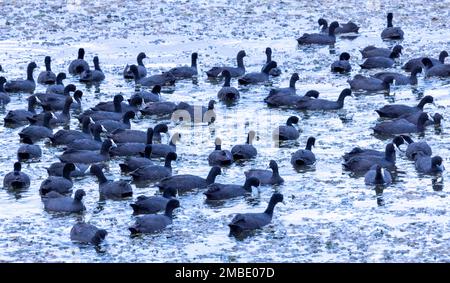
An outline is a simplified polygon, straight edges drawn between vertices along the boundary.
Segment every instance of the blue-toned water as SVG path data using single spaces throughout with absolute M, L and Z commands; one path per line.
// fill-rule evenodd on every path
M 424 136 L 412 135 L 413 139 L 425 139 L 449 168 L 449 132 L 450 80 L 426 79 L 420 74 L 418 86 L 393 87 L 390 93 L 358 94 L 346 99 L 343 110 L 327 112 L 316 111 L 308 112 L 268 108 L 263 101 L 271 88 L 287 86 L 292 72 L 298 72 L 297 92 L 301 94 L 311 89 L 319 90 L 321 98 L 335 99 L 355 74 L 374 74 L 377 70 L 361 71 L 358 64 L 363 62 L 359 50 L 370 44 L 391 48 L 397 42 L 383 42 L 380 37 L 387 11 L 394 11 L 394 24 L 402 27 L 405 33 L 403 54 L 394 69 L 401 73 L 400 66 L 411 58 L 423 55 L 437 57 L 441 50 L 450 50 L 448 39 L 448 3 L 440 1 L 346 1 L 279 1 L 263 4 L 258 1 L 77 1 L 0 1 L 0 63 L 5 71 L 2 75 L 9 79 L 24 77 L 27 63 L 35 60 L 39 67 L 34 76 L 44 69 L 44 56 L 51 55 L 54 72 L 66 71 L 70 61 L 75 58 L 79 47 L 85 47 L 86 59 L 92 65 L 93 56 L 98 55 L 107 79 L 97 87 L 87 87 L 70 76 L 64 83 L 73 83 L 84 92 L 82 108 L 87 109 L 120 93 L 128 98 L 134 93 L 134 83 L 123 80 L 122 71 L 126 64 L 135 63 L 137 53 L 144 51 L 149 58 L 144 60 L 149 74 L 155 74 L 173 67 L 190 63 L 190 53 L 199 52 L 199 77 L 195 80 L 184 80 L 162 93 L 162 99 L 175 102 L 184 101 L 206 106 L 210 99 L 215 99 L 222 83 L 208 80 L 204 72 L 212 66 L 225 63 L 233 65 L 238 51 L 244 49 L 248 56 L 244 60 L 248 72 L 260 70 L 265 61 L 265 47 L 273 47 L 273 57 L 283 73 L 265 85 L 241 87 L 232 79 L 232 85 L 239 88 L 242 97 L 236 105 L 229 107 L 219 102 L 216 106 L 217 121 L 212 125 L 202 124 L 190 125 L 140 116 L 132 121 L 132 128 L 143 130 L 160 122 L 168 122 L 170 134 L 180 132 L 182 137 L 177 146 L 178 160 L 173 163 L 175 174 L 194 174 L 205 177 L 210 169 L 207 158 L 214 147 L 215 137 L 221 137 L 225 149 L 245 141 L 249 129 L 258 132 L 254 144 L 258 151 L 257 159 L 224 168 L 216 182 L 244 184 L 244 171 L 253 168 L 267 168 L 270 159 L 277 160 L 285 183 L 277 187 L 261 187 L 248 197 L 235 199 L 216 205 L 207 204 L 201 191 L 180 196 L 181 207 L 175 211 L 174 224 L 161 233 L 131 238 L 127 228 L 134 223 L 130 199 L 121 201 L 99 201 L 97 181 L 93 176 L 75 180 L 74 190 L 82 188 L 88 193 L 84 200 L 87 210 L 82 216 L 45 213 L 38 191 L 40 184 L 47 176 L 46 169 L 63 150 L 40 141 L 44 154 L 39 162 L 23 164 L 23 171 L 32 177 L 31 188 L 20 192 L 0 190 L 0 261 L 11 262 L 450 262 L 449 178 L 447 172 L 437 179 L 429 176 L 420 176 L 403 153 L 398 153 L 394 184 L 378 195 L 373 188 L 365 186 L 363 178 L 356 178 L 342 169 L 342 154 L 356 146 L 383 149 L 389 140 L 378 140 L 371 129 L 379 119 L 374 110 L 392 102 L 414 105 L 425 95 L 433 95 L 436 105 L 426 105 L 427 112 L 444 114 L 442 128 L 427 128 Z M 351 20 L 361 26 L 359 36 L 353 40 L 338 38 L 335 47 L 298 47 L 295 39 L 305 32 L 318 32 L 317 20 L 321 17 L 344 22 Z M 263 212 L 271 195 L 276 191 L 283 193 L 286 204 L 276 206 L 272 223 L 250 237 L 241 240 L 229 236 L 228 224 L 236 212 Z M 70 228 L 81 218 L 108 231 L 106 240 L 99 249 L 70 242 Z M 0 125 L 0 177 L 11 171 L 19 144 L 18 129 L 6 128 Z M 300 116 L 300 139 L 278 149 L 272 140 L 272 130 L 292 115 Z M 299 173 L 290 164 L 291 153 L 305 146 L 308 136 L 316 136 L 316 165 Z M 329 71 L 330 64 L 344 51 L 350 53 L 353 70 L 350 75 L 336 75 Z M 25 108 L 27 94 L 13 94 L 11 103 L 0 110 L 2 118 L 10 109 Z M 111 179 L 130 179 L 119 171 L 120 158 L 110 161 L 106 176 Z M 134 197 L 159 193 L 155 186 L 137 187 L 133 185 Z M 78 128 L 78 121 L 74 118 L 70 128 Z M 45 86 L 38 85 L 36 92 L 45 91 Z

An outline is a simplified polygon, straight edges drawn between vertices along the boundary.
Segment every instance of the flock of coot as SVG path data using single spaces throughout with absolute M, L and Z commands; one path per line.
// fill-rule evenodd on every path
M 115 95 L 112 101 L 102 101 L 90 109 L 82 110 L 83 93 L 73 84 L 64 85 L 65 73 L 56 74 L 51 70 L 51 56 L 44 57 L 46 70 L 38 75 L 37 83 L 47 85 L 46 93 L 34 93 L 36 86 L 34 71 L 37 67 L 35 61 L 28 64 L 26 79 L 10 80 L 0 77 L 0 102 L 6 106 L 17 93 L 31 93 L 23 109 L 11 110 L 4 116 L 5 127 L 23 127 L 19 133 L 21 144 L 18 149 L 13 171 L 4 176 L 3 186 L 10 189 L 30 187 L 30 177 L 22 169 L 21 163 L 39 160 L 43 153 L 37 142 L 47 139 L 52 146 L 60 147 L 64 150 L 47 169 L 48 177 L 41 184 L 39 190 L 45 210 L 55 212 L 80 213 L 87 209 L 82 202 L 86 192 L 78 188 L 74 179 L 92 175 L 97 178 L 100 198 L 118 200 L 133 197 L 133 186 L 127 181 L 108 180 L 104 175 L 105 163 L 119 157 L 121 173 L 131 176 L 134 183 L 155 183 L 162 193 L 154 196 L 138 196 L 131 205 L 130 213 L 137 215 L 135 224 L 128 228 L 131 234 L 153 233 L 161 230 L 172 223 L 173 211 L 181 205 L 178 196 L 187 192 L 200 189 L 208 200 L 224 200 L 251 194 L 252 187 L 280 185 L 284 182 L 274 157 L 269 164 L 270 170 L 252 169 L 245 172 L 246 181 L 242 184 L 223 184 L 214 182 L 216 177 L 221 174 L 221 167 L 230 165 L 236 161 L 258 158 L 258 150 L 251 144 L 256 135 L 255 131 L 249 131 L 246 140 L 228 150 L 223 148 L 220 138 L 215 139 L 215 147 L 207 157 L 211 170 L 202 176 L 186 174 L 173 176 L 171 164 L 184 152 L 177 152 L 177 143 L 181 138 L 180 133 L 174 133 L 167 144 L 162 142 L 162 136 L 169 133 L 168 124 L 160 123 L 144 131 L 131 129 L 130 121 L 138 116 L 167 116 L 190 123 L 214 123 L 217 118 L 214 111 L 215 99 L 202 106 L 192 105 L 185 102 L 176 103 L 160 99 L 161 88 L 175 84 L 178 80 L 189 79 L 200 75 L 197 70 L 198 53 L 192 53 L 190 66 L 176 67 L 160 74 L 149 75 L 143 63 L 147 55 L 142 52 L 137 55 L 137 65 L 126 65 L 122 76 L 133 81 L 142 89 L 131 92 L 127 100 L 121 94 Z M 395 168 L 397 150 L 403 144 L 407 144 L 406 155 L 414 164 L 418 172 L 429 174 L 441 173 L 444 169 L 442 157 L 433 155 L 430 146 L 424 141 L 413 141 L 408 134 L 423 132 L 427 126 L 441 124 L 442 114 L 431 115 L 423 110 L 427 105 L 434 102 L 433 96 L 426 96 L 416 105 L 389 104 L 375 111 L 384 119 L 373 128 L 375 134 L 392 138 L 383 151 L 361 148 L 355 148 L 344 154 L 343 168 L 364 175 L 366 185 L 387 186 L 394 180 L 389 171 Z M 392 72 L 381 72 L 369 77 L 358 75 L 348 81 L 350 87 L 342 90 L 336 102 L 319 98 L 319 92 L 311 90 L 302 95 L 297 94 L 295 84 L 300 79 L 297 73 L 292 74 L 288 87 L 271 89 L 264 101 L 269 107 L 278 107 L 309 111 L 343 109 L 345 99 L 352 96 L 352 90 L 369 91 L 389 90 L 391 84 L 417 84 L 417 73 L 425 72 L 425 77 L 437 76 L 450 78 L 450 65 L 443 63 L 448 52 L 442 51 L 438 59 L 423 57 L 410 59 L 402 68 L 411 75 Z M 243 49 L 236 54 L 237 66 L 214 66 L 205 73 L 211 78 L 223 78 L 224 82 L 217 94 L 218 100 L 231 105 L 242 97 L 235 84 L 246 85 L 265 83 L 282 72 L 272 58 L 272 49 L 266 48 L 267 61 L 260 71 L 247 73 L 244 62 L 246 54 Z M 232 218 L 229 227 L 231 234 L 237 234 L 262 227 L 270 223 L 276 204 L 283 201 L 283 195 L 274 192 L 265 211 L 257 213 L 239 213 Z M 351 21 L 342 25 L 335 21 L 330 24 L 324 19 L 319 19 L 320 33 L 306 33 L 297 39 L 299 45 L 327 45 L 336 43 L 336 34 L 359 33 L 359 27 Z M 361 51 L 363 62 L 361 68 L 391 68 L 402 54 L 403 46 L 397 45 L 391 50 L 370 45 Z M 68 65 L 68 73 L 79 78 L 80 83 L 99 83 L 105 79 L 98 56 L 93 57 L 93 70 L 84 59 L 85 50 L 80 47 L 77 58 Z M 106 237 L 107 231 L 81 221 L 72 227 L 70 238 L 75 241 L 98 244 Z M 316 138 L 308 137 L 303 148 L 291 153 L 291 163 L 294 167 L 309 166 L 317 162 L 313 150 Z M 273 138 L 280 142 L 300 139 L 297 116 L 289 116 L 284 125 L 274 126 Z M 401 28 L 393 26 L 393 13 L 388 13 L 387 26 L 381 33 L 382 40 L 402 40 L 404 33 Z M 331 66 L 331 72 L 345 73 L 352 70 L 349 53 L 343 52 Z M 80 121 L 80 131 L 66 128 L 54 129 L 69 124 L 74 115 Z M 162 164 L 157 159 L 165 159 Z

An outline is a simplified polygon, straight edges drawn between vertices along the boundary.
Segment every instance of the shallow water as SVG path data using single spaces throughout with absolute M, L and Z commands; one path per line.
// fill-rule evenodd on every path
M 93 177 L 76 180 L 74 189 L 83 188 L 88 192 L 84 202 L 88 210 L 83 216 L 50 214 L 44 211 L 38 191 L 40 184 L 47 176 L 46 169 L 63 150 L 40 143 L 43 149 L 41 162 L 24 164 L 22 169 L 32 177 L 32 187 L 22 192 L 0 191 L 0 261 L 37 262 L 450 262 L 448 173 L 436 180 L 429 176 L 420 176 L 402 152 L 398 157 L 394 184 L 385 189 L 381 197 L 370 187 L 365 186 L 363 178 L 356 178 L 342 169 L 342 154 L 356 146 L 383 149 L 388 140 L 378 140 L 371 129 L 379 119 L 374 110 L 390 102 L 415 104 L 425 95 L 433 95 L 437 106 L 425 106 L 430 113 L 441 112 L 446 120 L 440 129 L 428 128 L 423 138 L 412 134 L 413 139 L 424 138 L 449 168 L 449 104 L 450 80 L 425 79 L 420 75 L 418 87 L 393 87 L 390 93 L 358 94 L 346 99 L 344 109 L 330 112 L 299 112 L 294 110 L 270 109 L 262 101 L 272 86 L 287 86 L 292 72 L 298 72 L 297 92 L 301 94 L 310 89 L 319 90 L 321 98 L 336 99 L 342 89 L 348 87 L 346 80 L 358 73 L 371 74 L 377 71 L 361 71 L 356 65 L 362 61 L 358 50 L 370 44 L 391 47 L 396 43 L 381 41 L 380 34 L 385 24 L 385 11 L 395 11 L 394 24 L 402 26 L 405 32 L 404 49 L 397 68 L 409 59 L 423 54 L 437 57 L 440 51 L 450 47 L 445 37 L 449 12 L 444 2 L 409 1 L 407 5 L 396 1 L 319 1 L 285 1 L 264 5 L 256 1 L 105 1 L 63 1 L 0 1 L 0 62 L 8 79 L 23 77 L 28 62 L 35 60 L 42 71 L 44 56 L 51 55 L 54 72 L 66 71 L 70 60 L 75 59 L 78 47 L 85 47 L 88 63 L 97 54 L 107 79 L 98 87 L 87 87 L 70 76 L 64 84 L 73 83 L 84 92 L 82 108 L 87 109 L 102 100 L 111 100 L 116 93 L 123 93 L 127 98 L 133 94 L 134 83 L 123 80 L 121 73 L 126 63 L 134 63 L 137 54 L 144 50 L 149 58 L 144 61 L 150 75 L 190 62 L 190 52 L 198 52 L 200 77 L 195 81 L 185 80 L 164 91 L 162 98 L 173 102 L 185 101 L 203 105 L 215 98 L 222 82 L 210 82 L 203 73 L 218 63 L 235 64 L 235 53 L 244 48 L 248 56 L 244 60 L 248 72 L 258 71 L 265 62 L 264 48 L 270 46 L 283 74 L 266 85 L 239 87 L 242 97 L 236 105 L 228 107 L 221 103 L 216 104 L 217 121 L 212 125 L 198 124 L 194 126 L 172 122 L 168 119 L 170 133 L 180 132 L 182 137 L 177 149 L 179 160 L 174 163 L 174 175 L 187 173 L 206 176 L 209 169 L 207 157 L 214 147 L 214 138 L 221 137 L 224 149 L 245 141 L 248 130 L 257 130 L 258 139 L 254 143 L 259 152 L 255 160 L 237 164 L 224 169 L 217 183 L 244 183 L 244 171 L 253 168 L 267 168 L 270 159 L 276 159 L 286 183 L 276 188 L 262 187 L 250 197 L 235 199 L 214 205 L 205 202 L 201 191 L 180 196 L 181 207 L 175 211 L 174 225 L 158 234 L 131 238 L 127 228 L 135 222 L 129 200 L 100 202 L 98 196 L 98 185 Z M 316 20 L 320 17 L 342 21 L 352 20 L 361 26 L 359 37 L 353 40 L 339 38 L 334 47 L 298 47 L 295 39 L 305 32 L 317 32 Z M 244 239 L 229 238 L 227 225 L 235 213 L 263 211 L 273 191 L 283 192 L 286 204 L 276 206 L 272 224 Z M 72 225 L 81 218 L 108 231 L 107 241 L 99 248 L 71 243 L 69 235 Z M 16 156 L 19 129 L 2 128 L 1 135 L 0 177 L 10 172 Z M 299 115 L 301 133 L 299 141 L 277 148 L 271 139 L 272 130 L 292 115 Z M 291 153 L 304 146 L 309 136 L 316 136 L 316 166 L 299 172 L 289 164 Z M 344 51 L 351 53 L 353 70 L 350 75 L 337 75 L 329 73 L 329 65 Z M 10 110 L 25 107 L 27 94 L 13 94 L 11 103 L 0 110 L 2 117 Z M 144 130 L 160 121 L 147 116 L 133 120 L 132 128 Z M 118 158 L 110 162 L 106 176 L 111 179 L 130 179 L 120 175 Z M 157 193 L 155 186 L 137 187 L 133 185 L 134 196 Z M 74 118 L 70 128 L 77 128 L 78 123 Z M 44 91 L 46 87 L 38 86 L 36 92 Z

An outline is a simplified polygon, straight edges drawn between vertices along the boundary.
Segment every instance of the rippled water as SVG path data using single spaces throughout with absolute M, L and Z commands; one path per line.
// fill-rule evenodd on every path
M 159 234 L 130 238 L 128 228 L 134 221 L 129 200 L 99 202 L 97 181 L 92 177 L 76 180 L 74 189 L 83 188 L 88 192 L 84 202 L 88 210 L 83 216 L 50 214 L 44 211 L 38 191 L 40 184 L 47 176 L 45 168 L 56 160 L 62 149 L 49 146 L 42 142 L 43 156 L 40 162 L 24 164 L 23 170 L 32 177 L 31 188 L 22 192 L 0 191 L 0 261 L 37 262 L 372 262 L 450 262 L 448 177 L 446 172 L 437 181 L 428 176 L 419 176 L 402 152 L 398 157 L 394 183 L 379 197 L 373 188 L 365 186 L 363 178 L 356 178 L 342 170 L 342 154 L 355 146 L 383 149 L 388 140 L 377 140 L 370 128 L 376 124 L 378 117 L 374 110 L 388 103 L 416 104 L 424 95 L 433 95 L 437 105 L 426 107 L 430 113 L 443 113 L 445 121 L 440 129 L 428 128 L 423 137 L 449 168 L 449 98 L 450 80 L 420 79 L 417 87 L 393 87 L 390 93 L 358 94 L 345 100 L 344 110 L 303 112 L 268 108 L 262 101 L 272 86 L 287 86 L 292 72 L 299 72 L 298 94 L 316 88 L 322 98 L 336 99 L 341 90 L 349 85 L 345 81 L 357 73 L 370 74 L 375 71 L 361 71 L 356 65 L 362 61 L 358 50 L 370 44 L 392 47 L 395 43 L 381 41 L 380 34 L 384 27 L 386 11 L 394 11 L 394 22 L 405 30 L 404 51 L 397 68 L 408 59 L 424 54 L 436 57 L 442 49 L 449 50 L 447 21 L 449 14 L 447 2 L 348 1 L 285 1 L 263 5 L 256 1 L 89 1 L 0 1 L 0 62 L 8 79 L 24 77 L 27 63 L 34 59 L 42 71 L 44 55 L 52 55 L 54 72 L 65 71 L 80 47 L 85 47 L 88 62 L 97 54 L 107 79 L 98 87 L 86 87 L 73 78 L 66 79 L 84 92 L 83 108 L 88 108 L 121 92 L 128 98 L 133 93 L 134 83 L 125 81 L 120 74 L 127 63 L 134 63 L 137 53 L 144 51 L 149 58 L 144 61 L 150 75 L 190 61 L 190 52 L 198 51 L 200 75 L 196 81 L 182 81 L 162 94 L 163 99 L 176 102 L 183 101 L 204 105 L 216 96 L 222 82 L 210 82 L 203 71 L 219 63 L 234 64 L 236 52 L 244 48 L 248 56 L 244 59 L 248 72 L 260 70 L 265 61 L 264 48 L 270 46 L 283 74 L 266 85 L 240 87 L 241 100 L 231 108 L 219 103 L 216 108 L 217 120 L 213 125 L 200 124 L 193 126 L 175 123 L 168 119 L 170 133 L 181 132 L 182 138 L 177 149 L 179 160 L 174 163 L 174 174 L 190 173 L 205 176 L 209 170 L 207 159 L 216 137 L 221 137 L 224 149 L 245 141 L 247 131 L 257 130 L 258 157 L 254 160 L 229 166 L 216 180 L 221 183 L 244 183 L 244 170 L 252 168 L 266 168 L 270 159 L 276 159 L 286 183 L 278 187 L 262 187 L 250 197 L 234 199 L 217 205 L 207 204 L 201 191 L 181 196 L 181 208 L 176 210 L 174 224 Z M 316 21 L 319 17 L 342 21 L 352 20 L 360 25 L 360 36 L 353 40 L 339 38 L 334 47 L 298 47 L 295 39 L 305 32 L 317 31 Z M 284 193 L 286 204 L 276 207 L 272 223 L 248 238 L 238 239 L 228 236 L 228 223 L 236 212 L 263 212 L 273 191 Z M 80 218 L 109 231 L 107 239 L 100 249 L 72 243 L 69 237 L 70 228 Z M 11 171 L 18 146 L 18 130 L 1 126 L 0 176 Z M 277 148 L 271 140 L 272 130 L 292 115 L 299 115 L 301 133 L 299 141 Z M 317 164 L 312 168 L 299 172 L 293 169 L 289 161 L 292 152 L 304 146 L 309 136 L 315 136 Z M 329 65 L 345 50 L 352 55 L 353 72 L 349 75 L 336 75 L 329 72 Z M 13 94 L 11 103 L 0 111 L 3 117 L 8 110 L 23 108 L 28 95 Z M 132 128 L 143 130 L 160 122 L 147 117 L 139 117 L 133 121 Z M 106 176 L 111 179 L 130 178 L 120 175 L 118 158 L 110 162 Z M 155 186 L 139 188 L 133 187 L 135 196 L 157 193 Z M 78 124 L 74 118 L 70 128 L 77 128 Z M 38 86 L 36 92 L 45 91 L 44 86 Z M 382 197 L 384 205 L 378 205 Z

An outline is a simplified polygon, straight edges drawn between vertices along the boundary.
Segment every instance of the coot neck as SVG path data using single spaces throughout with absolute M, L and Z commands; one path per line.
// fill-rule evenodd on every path
M 237 64 L 238 68 L 240 68 L 245 70 L 243 58 L 243 56 L 237 56 Z
M 296 84 L 297 78 L 293 77 L 291 77 L 289 86 L 290 88 L 295 90 L 295 86 Z
M 197 58 L 194 56 L 192 56 L 191 61 L 191 67 L 193 68 L 197 68 Z
M 384 182 L 384 180 L 382 172 L 382 168 L 381 167 L 377 167 L 376 171 L 375 180 L 375 184 L 383 184 Z
M 139 66 L 145 67 L 143 63 L 143 61 L 144 57 L 138 56 L 137 58 L 137 62 Z
M 210 170 L 206 179 L 206 184 L 209 185 L 215 182 L 216 176 L 217 176 L 217 172 L 214 172 L 214 170 Z
M 230 87 L 231 78 L 232 77 L 228 75 L 226 76 L 225 77 L 225 81 L 223 87 Z
M 96 171 L 95 174 L 98 180 L 99 184 L 103 184 L 107 182 L 108 181 L 104 174 L 102 170 L 100 170 L 100 169 Z
M 72 172 L 71 168 L 67 167 L 69 166 L 64 166 L 63 171 L 63 178 L 64 178 L 71 181 L 71 172 Z
M 268 206 L 264 212 L 264 213 L 269 215 L 271 218 L 273 215 L 274 208 L 276 204 L 275 201 L 274 201 L 271 199 L 268 205 Z
M 51 64 L 50 60 L 46 61 L 45 60 L 45 64 L 46 70 L 47 72 L 51 72 Z
M 27 80 L 32 81 L 34 81 L 33 74 L 34 67 L 30 66 L 27 69 Z

